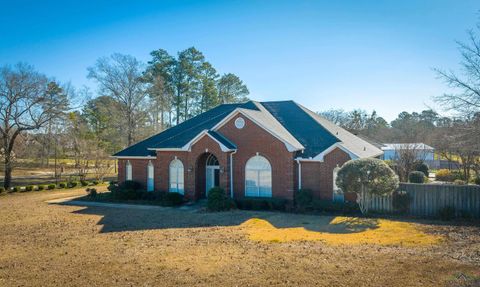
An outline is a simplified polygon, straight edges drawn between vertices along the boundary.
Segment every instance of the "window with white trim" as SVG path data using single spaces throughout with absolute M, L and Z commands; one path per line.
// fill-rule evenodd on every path
M 264 157 L 257 155 L 248 160 L 246 164 L 245 171 L 245 196 L 258 197 L 272 197 L 272 175 L 271 166 L 268 160 Z
M 176 159 L 175 159 L 170 163 L 169 170 L 169 192 L 176 192 L 182 194 L 184 194 L 184 168 L 183 164 L 180 160 Z
M 342 202 L 344 201 L 344 194 L 342 190 L 337 186 L 336 181 L 338 173 L 338 172 L 340 169 L 341 168 L 337 165 L 333 170 L 333 185 L 333 201 L 337 201 Z
M 150 161 L 148 162 L 147 171 L 147 191 L 149 191 L 149 192 L 154 190 L 154 167 L 152 162 Z
M 129 160 L 127 160 L 126 167 L 126 177 L 125 177 L 127 181 L 133 180 L 132 179 L 132 166 Z

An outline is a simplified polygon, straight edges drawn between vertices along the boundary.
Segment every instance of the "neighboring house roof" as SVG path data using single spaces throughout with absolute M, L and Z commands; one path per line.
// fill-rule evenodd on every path
M 386 143 L 380 148 L 383 150 L 404 150 L 408 149 L 423 150 L 434 150 L 434 148 L 430 146 L 423 143 Z
M 187 145 L 206 132 L 229 150 L 236 150 L 236 145 L 219 133 L 217 129 L 239 112 L 269 132 L 284 143 L 289 151 L 302 151 L 301 157 L 323 160 L 324 154 L 338 147 L 349 153 L 352 158 L 374 157 L 382 154 L 382 151 L 373 145 L 343 129 L 315 113 L 292 101 L 260 102 L 251 101 L 241 104 L 225 104 L 219 106 L 125 149 L 114 155 L 118 157 L 139 156 L 155 156 L 155 150 L 183 150 Z

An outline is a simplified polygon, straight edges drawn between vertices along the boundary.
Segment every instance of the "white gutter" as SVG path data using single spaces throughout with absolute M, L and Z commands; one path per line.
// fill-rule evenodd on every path
M 237 150 L 236 150 L 230 153 L 230 195 L 233 200 L 233 196 L 234 198 L 233 193 L 234 195 L 233 191 L 233 154 L 237 153 Z
M 298 167 L 298 189 L 299 191 L 302 187 L 302 183 L 301 178 L 302 180 L 301 168 L 301 164 L 300 159 L 295 160 L 297 161 Z
M 119 159 L 156 159 L 156 156 L 110 156 L 110 158 Z

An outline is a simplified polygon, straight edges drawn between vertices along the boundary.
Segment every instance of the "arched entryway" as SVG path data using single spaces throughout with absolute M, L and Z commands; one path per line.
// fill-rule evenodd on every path
M 213 187 L 220 185 L 220 165 L 217 157 L 213 153 L 206 152 L 199 156 L 196 166 L 196 187 L 195 185 L 196 198 L 204 198 L 207 196 L 207 192 Z

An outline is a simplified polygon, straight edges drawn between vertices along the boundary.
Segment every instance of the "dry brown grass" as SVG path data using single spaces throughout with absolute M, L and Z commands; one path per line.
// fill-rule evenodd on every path
M 45 200 L 83 194 L 83 190 L 37 192 L 0 196 L 0 286 L 7 286 L 201 286 L 264 286 L 268 285 L 287 286 L 446 286 L 454 283 L 459 274 L 479 276 L 480 262 L 476 261 L 475 252 L 480 255 L 480 228 L 420 223 L 414 224 L 416 230 L 444 238 L 443 243 L 418 247 L 369 244 L 353 244 L 333 245 L 320 241 L 291 241 L 272 244 L 249 239 L 249 227 L 244 223 L 253 218 L 267 221 L 278 229 L 303 228 L 312 232 L 326 232 L 319 222 L 327 219 L 320 217 L 263 212 L 236 211 L 221 213 L 197 213 L 168 208 L 149 210 L 53 205 L 46 204 Z M 454 259 L 453 252 L 458 250 L 474 255 Z M 359 230 L 347 230 L 346 236 L 374 228 L 370 226 Z M 464 234 L 461 245 L 451 234 Z

